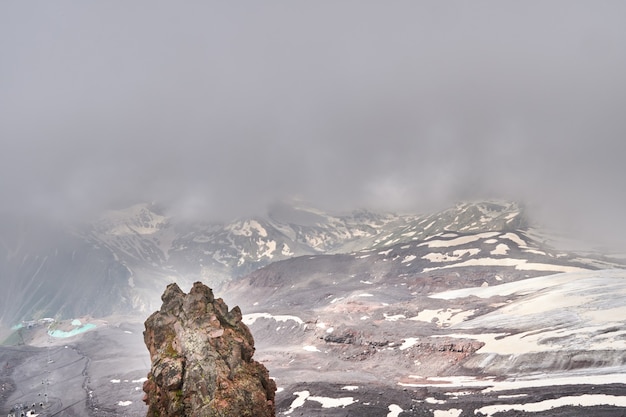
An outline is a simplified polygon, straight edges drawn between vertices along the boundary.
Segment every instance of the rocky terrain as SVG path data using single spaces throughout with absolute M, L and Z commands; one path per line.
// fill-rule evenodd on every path
M 387 249 L 370 250 L 347 255 L 329 255 L 279 262 L 262 269 L 231 285 L 227 292 L 249 313 L 243 317 L 257 339 L 260 360 L 265 362 L 279 385 L 279 408 L 284 415 L 434 415 L 511 415 L 522 410 L 537 415 L 557 415 L 553 408 L 563 415 L 622 415 L 626 402 L 624 381 L 625 363 L 626 272 L 621 268 L 597 269 L 598 262 L 540 248 L 525 232 L 448 233 L 410 244 L 405 241 Z M 283 341 L 279 347 L 272 341 L 278 338 Z
M 439 213 L 420 215 L 401 215 L 360 210 L 345 214 L 330 214 L 295 201 L 273 205 L 265 216 L 233 220 L 227 223 L 187 222 L 166 215 L 164 210 L 153 204 L 139 204 L 120 210 L 106 212 L 93 222 L 71 227 L 43 222 L 37 219 L 0 216 L 0 273 L 7 291 L 0 294 L 0 339 L 4 339 L 10 332 L 11 327 L 22 322 L 44 318 L 69 319 L 86 315 L 101 317 L 117 314 L 137 314 L 145 316 L 159 308 L 162 289 L 173 281 L 188 289 L 198 279 L 214 288 L 273 262 L 299 256 L 332 253 L 348 253 L 352 251 L 386 246 L 409 239 L 422 239 L 448 230 L 463 232 L 514 229 L 525 222 L 521 207 L 512 203 L 498 203 L 462 204 Z
M 146 394 L 145 401 L 148 406 L 148 415 L 164 416 L 249 417 L 273 417 L 275 413 L 275 396 L 276 386 L 265 367 L 252 359 L 255 350 L 253 337 L 246 325 L 242 323 L 241 311 L 236 307 L 229 311 L 223 300 L 215 298 L 211 289 L 197 281 L 187 295 L 175 284 L 169 284 L 162 297 L 163 304 L 160 310 L 152 314 L 145 322 L 144 340 L 150 353 L 152 365 L 143 389 Z
M 68 226 L 46 223 L 36 219 L 0 216 L 0 270 L 6 290 L 0 296 L 0 340 L 8 336 L 11 327 L 21 322 L 50 317 L 65 319 L 87 315 L 103 317 L 115 314 L 147 315 L 159 308 L 162 289 L 172 281 L 189 288 L 193 282 L 200 280 L 214 287 L 275 261 L 307 254 L 326 253 L 353 242 L 358 246 L 369 243 L 363 239 L 376 236 L 386 229 L 408 224 L 414 217 L 358 211 L 344 215 L 331 215 L 310 207 L 281 203 L 273 206 L 264 217 L 238 219 L 228 223 L 188 222 L 166 216 L 158 206 L 151 204 L 139 204 L 122 210 L 108 211 L 91 223 Z
M 463 203 L 439 213 L 410 216 L 355 214 L 344 217 L 325 215 L 314 209 L 282 207 L 272 219 L 245 220 L 198 229 L 172 226 L 164 216 L 158 227 L 147 210 L 143 230 L 123 216 L 89 237 L 93 250 L 109 252 L 114 265 L 125 265 L 125 279 L 112 280 L 138 308 L 139 315 L 129 315 L 120 307 L 103 317 L 94 312 L 51 321 L 27 320 L 7 341 L 23 347 L 0 347 L 3 387 L 0 413 L 8 413 L 12 404 L 33 402 L 48 390 L 49 405 L 37 410 L 52 415 L 62 415 L 146 416 L 142 387 L 150 370 L 150 358 L 141 338 L 144 307 L 156 304 L 149 298 L 175 280 L 183 290 L 191 290 L 197 271 L 182 280 L 174 259 L 188 258 L 190 272 L 194 264 L 215 265 L 220 241 L 225 245 L 222 253 L 242 251 L 224 271 L 236 271 L 239 258 L 252 271 L 242 276 L 234 275 L 213 287 L 216 295 L 241 308 L 242 318 L 254 337 L 255 359 L 265 366 L 278 387 L 275 398 L 277 416 L 499 416 L 622 416 L 626 407 L 626 274 L 623 257 L 600 252 L 574 251 L 551 243 L 556 241 L 528 220 L 522 207 L 509 203 Z M 155 249 L 149 262 L 139 260 L 156 247 L 168 254 L 161 259 Z M 293 255 L 281 254 L 278 236 L 287 243 Z M 257 252 L 270 241 L 278 242 L 274 251 Z M 99 291 L 103 301 L 120 293 Z M 71 300 L 56 296 L 60 305 L 71 305 Z M 156 271 L 152 282 L 145 273 Z

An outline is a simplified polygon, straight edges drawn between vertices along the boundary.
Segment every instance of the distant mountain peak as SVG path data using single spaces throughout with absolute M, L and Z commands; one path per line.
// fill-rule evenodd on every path
M 15 288 L 14 293 L 38 295 L 28 298 L 30 305 L 20 304 L 20 309 L 8 308 L 2 312 L 12 326 L 16 320 L 31 319 L 29 312 L 51 316 L 69 311 L 89 315 L 89 307 L 110 305 L 112 309 L 148 309 L 159 298 L 154 288 L 176 281 L 184 286 L 200 280 L 216 288 L 271 263 L 300 256 L 312 256 L 328 254 L 376 253 L 422 242 L 451 233 L 461 236 L 493 232 L 503 233 L 514 232 L 526 241 L 532 240 L 528 233 L 528 222 L 523 205 L 514 202 L 492 201 L 463 202 L 440 212 L 420 215 L 384 213 L 363 209 L 341 214 L 326 212 L 299 200 L 277 202 L 269 208 L 267 215 L 242 218 L 227 223 L 187 222 L 165 215 L 163 210 L 151 203 L 136 204 L 124 209 L 107 211 L 96 221 L 78 230 L 57 231 L 55 235 L 36 240 L 35 235 L 5 236 L 7 242 L 22 242 L 19 246 L 9 245 L 0 248 L 1 269 L 11 282 L 7 288 Z M 117 294 L 115 302 L 108 302 L 102 296 L 103 287 L 110 294 Z M 533 250 L 541 251 L 540 244 L 529 244 Z M 457 255 L 442 253 L 446 260 Z M 80 309 L 72 300 L 81 299 Z
M 99 220 L 94 223 L 94 229 L 98 232 L 113 235 L 142 234 L 153 234 L 165 226 L 168 222 L 168 218 L 162 214 L 158 214 L 158 208 L 152 204 L 146 203 L 141 203 L 130 206 L 124 209 L 110 210 L 104 213 Z

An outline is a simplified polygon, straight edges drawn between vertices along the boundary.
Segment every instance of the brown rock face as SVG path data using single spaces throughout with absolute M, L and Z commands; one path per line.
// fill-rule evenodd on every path
M 162 296 L 163 303 L 160 310 L 152 314 L 145 322 L 144 340 L 151 356 L 151 369 L 143 388 L 146 394 L 143 399 L 149 407 L 147 416 L 242 417 L 275 417 L 274 401 L 276 386 L 265 367 L 252 359 L 254 351 L 254 340 L 247 326 L 241 322 L 241 312 L 238 306 L 230 311 L 221 298 L 215 299 L 212 290 L 197 281 L 187 295 L 175 284 L 169 284 Z

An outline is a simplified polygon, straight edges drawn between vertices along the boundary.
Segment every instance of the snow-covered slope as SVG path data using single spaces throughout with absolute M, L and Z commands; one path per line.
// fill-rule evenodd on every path
M 158 306 L 161 290 L 167 283 L 175 281 L 185 288 L 198 279 L 218 289 L 222 284 L 275 262 L 302 256 L 316 256 L 326 254 L 348 254 L 359 259 L 370 258 L 402 267 L 404 274 L 435 272 L 441 274 L 466 266 L 512 266 L 515 271 L 536 270 L 560 272 L 589 267 L 600 268 L 612 265 L 612 261 L 587 256 L 574 259 L 573 255 L 552 250 L 537 242 L 527 234 L 527 220 L 522 206 L 514 203 L 492 202 L 461 203 L 442 212 L 423 215 L 400 215 L 362 210 L 344 214 L 331 214 L 296 201 L 273 204 L 265 216 L 237 219 L 227 223 L 183 222 L 169 216 L 155 204 L 138 204 L 124 209 L 106 212 L 95 222 L 72 228 L 55 227 L 30 221 L 3 220 L 5 231 L 0 238 L 0 270 L 9 291 L 4 293 L 7 298 L 0 311 L 1 324 L 5 329 L 23 320 L 51 317 L 69 318 L 73 315 L 97 315 L 137 312 L 144 315 Z
M 426 238 L 451 232 L 466 234 L 484 232 L 526 230 L 527 222 L 523 207 L 516 203 L 507 202 L 481 201 L 482 202 L 462 203 L 441 212 L 417 216 L 393 229 L 385 230 L 385 233 L 375 237 L 372 247 L 380 247 L 389 246 L 399 242 L 424 240 Z
M 160 304 L 158 298 L 168 282 L 177 281 L 183 288 L 198 279 L 214 287 L 216 295 L 241 308 L 256 340 L 256 358 L 265 364 L 281 389 L 277 397 L 278 415 L 371 416 L 504 416 L 537 410 L 538 415 L 620 415 L 626 396 L 623 374 L 626 370 L 625 320 L 626 278 L 623 259 L 586 251 L 581 253 L 548 246 L 542 230 L 531 227 L 520 204 L 496 202 L 461 203 L 442 212 L 424 215 L 396 215 L 359 211 L 338 216 L 294 202 L 274 205 L 266 215 L 223 223 L 182 223 L 147 204 L 103 214 L 98 221 L 79 229 L 47 229 L 41 224 L 12 222 L 0 237 L 0 263 L 8 292 L 2 292 L 2 319 L 6 328 L 21 321 L 49 316 L 59 318 L 85 317 L 94 326 L 82 340 L 99 340 L 121 332 L 114 325 L 134 311 L 144 318 Z M 136 414 L 106 402 L 112 387 L 93 386 L 90 402 L 114 414 L 141 415 L 141 392 L 124 391 L 123 405 L 131 400 Z M 99 381 L 118 380 L 122 369 L 100 369 Z M 89 316 L 106 316 L 109 322 L 93 320 Z M 73 330 L 70 320 L 60 327 Z M 124 337 L 142 337 L 126 331 Z
M 231 285 L 223 296 L 240 304 L 257 342 L 257 353 L 271 370 L 283 392 L 279 397 L 284 416 L 302 408 L 306 415 L 377 415 L 392 405 L 409 415 L 492 415 L 503 412 L 561 409 L 556 415 L 619 415 L 626 403 L 626 386 L 623 377 L 626 367 L 626 270 L 618 268 L 599 270 L 591 263 L 582 263 L 578 257 L 537 250 L 521 232 L 484 232 L 473 234 L 445 234 L 413 245 L 401 244 L 385 250 L 298 258 L 270 265 Z M 326 398 L 329 404 L 350 397 L 351 401 L 330 411 L 314 403 L 311 397 Z M 596 414 L 595 406 L 603 406 L 610 414 Z M 595 396 L 582 398 L 592 388 Z
M 350 251 L 391 246 L 399 242 L 419 241 L 445 232 L 470 233 L 478 231 L 505 231 L 523 228 L 526 221 L 522 210 L 517 204 L 488 202 L 464 203 L 440 213 L 425 215 L 399 215 L 361 210 L 341 215 L 333 215 L 297 202 L 273 204 L 266 216 L 234 220 L 227 224 L 178 223 L 176 219 L 164 217 L 151 205 L 137 205 L 124 210 L 109 212 L 89 228 L 85 236 L 95 244 L 109 248 L 124 263 L 141 263 L 170 268 L 174 271 L 199 274 L 201 270 L 221 270 L 238 276 L 275 261 L 303 255 L 325 253 L 345 253 Z
M 273 261 L 306 254 L 323 253 L 339 248 L 347 243 L 378 235 L 384 227 L 393 222 L 405 223 L 404 217 L 390 214 L 377 214 L 365 211 L 358 211 L 340 216 L 331 215 L 306 206 L 282 203 L 273 206 L 265 217 L 238 219 L 228 223 L 187 223 L 163 216 L 151 205 L 141 204 L 123 210 L 107 212 L 83 234 L 91 241 L 108 248 L 122 261 L 130 263 L 147 263 L 184 271 L 189 268 L 199 267 L 225 269 L 237 275 L 248 272 Z

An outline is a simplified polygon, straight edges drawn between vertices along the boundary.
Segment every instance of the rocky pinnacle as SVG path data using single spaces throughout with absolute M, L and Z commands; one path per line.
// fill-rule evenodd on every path
M 242 321 L 241 310 L 236 306 L 231 311 L 221 298 L 215 298 L 211 289 L 197 281 L 187 295 L 175 284 L 168 285 L 161 298 L 163 302 L 160 310 L 152 314 L 145 322 L 144 340 L 151 356 L 151 368 L 143 388 L 145 393 L 144 400 L 149 406 L 147 416 L 249 417 L 264 417 L 275 416 L 274 402 L 276 386 L 263 365 L 252 359 L 254 352 L 254 341 L 249 329 Z

